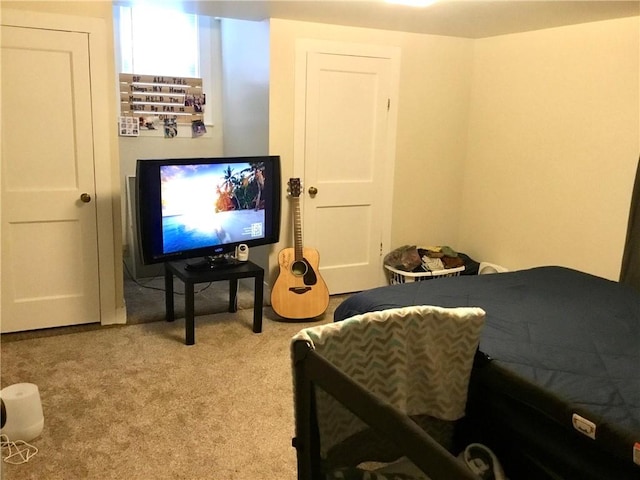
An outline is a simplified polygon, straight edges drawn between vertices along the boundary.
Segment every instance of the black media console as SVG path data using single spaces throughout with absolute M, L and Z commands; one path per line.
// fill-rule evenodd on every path
M 165 263 L 165 287 L 166 321 L 174 321 L 174 298 L 173 279 L 174 275 L 185 283 L 185 345 L 195 345 L 194 296 L 194 285 L 198 283 L 204 283 L 227 280 L 229 281 L 229 312 L 237 312 L 237 304 L 238 278 L 254 278 L 254 302 L 253 333 L 260 333 L 262 329 L 262 316 L 264 269 L 249 261 L 227 268 L 215 268 L 203 270 L 186 270 L 187 261 L 173 261 Z

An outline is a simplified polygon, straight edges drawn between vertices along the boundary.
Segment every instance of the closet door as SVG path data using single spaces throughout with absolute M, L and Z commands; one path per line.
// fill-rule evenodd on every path
M 88 34 L 32 28 L 1 26 L 2 114 L 2 332 L 9 332 L 95 322 L 100 322 L 100 303 L 93 132 Z
M 359 291 L 385 284 L 383 256 L 390 248 L 391 212 L 396 129 L 396 107 L 398 95 L 399 51 L 393 48 L 318 41 L 311 41 L 298 44 L 297 68 L 295 169 L 304 182 L 303 209 L 304 245 L 318 249 L 320 256 L 320 271 L 331 294 Z

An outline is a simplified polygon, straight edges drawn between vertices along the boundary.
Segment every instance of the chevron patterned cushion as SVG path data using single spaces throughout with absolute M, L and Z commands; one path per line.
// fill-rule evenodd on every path
M 362 314 L 338 322 L 304 329 L 291 340 L 308 340 L 317 352 L 374 395 L 410 416 L 423 414 L 444 420 L 455 421 L 464 416 L 470 372 L 486 314 L 482 309 L 473 307 L 449 308 L 430 306 L 412 306 Z M 326 452 L 346 438 L 366 428 L 364 424 L 325 392 L 318 390 L 316 394 L 318 420 L 321 442 L 321 453 L 326 459 Z

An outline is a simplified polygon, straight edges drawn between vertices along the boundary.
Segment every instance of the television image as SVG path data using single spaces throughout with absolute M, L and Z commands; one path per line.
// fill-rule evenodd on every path
M 138 159 L 136 171 L 136 194 L 138 210 L 138 239 L 144 265 L 182 259 L 201 258 L 200 267 L 229 266 L 229 253 L 233 252 L 237 245 L 244 244 L 250 247 L 275 243 L 279 241 L 281 191 L 280 160 L 279 156 L 257 156 L 253 157 L 234 157 L 171 159 Z

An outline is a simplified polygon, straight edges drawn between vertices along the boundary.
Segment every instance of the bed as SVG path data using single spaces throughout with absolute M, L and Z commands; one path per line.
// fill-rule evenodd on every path
M 463 276 L 383 287 L 355 294 L 343 302 L 335 311 L 334 320 L 340 322 L 358 315 L 417 305 L 434 305 L 445 308 L 478 307 L 487 313 L 470 375 L 465 415 L 454 423 L 454 433 L 446 450 L 454 455 L 468 442 L 481 442 L 496 451 L 510 479 L 640 479 L 640 296 L 629 287 L 572 269 L 551 266 L 491 275 Z M 407 438 L 405 414 L 395 411 L 385 421 L 384 434 L 406 455 L 417 442 L 421 453 L 432 442 L 431 433 L 400 445 L 398 438 Z M 299 423 L 310 422 L 311 437 L 307 437 L 306 448 L 318 435 L 313 392 L 306 402 L 312 414 L 296 418 L 296 427 L 305 430 Z M 341 371 L 329 362 L 314 373 L 314 379 L 321 379 L 331 370 Z M 342 401 L 352 413 L 360 409 L 359 401 L 347 398 Z M 307 458 L 317 466 L 324 461 L 320 452 Z M 449 455 L 445 452 L 437 464 L 450 462 Z M 385 415 L 374 415 L 374 424 Z M 394 431 L 394 425 L 403 430 L 402 435 Z M 346 386 L 351 382 L 348 377 L 342 379 Z M 301 372 L 298 381 L 307 381 Z M 364 388 L 361 397 L 368 397 Z

